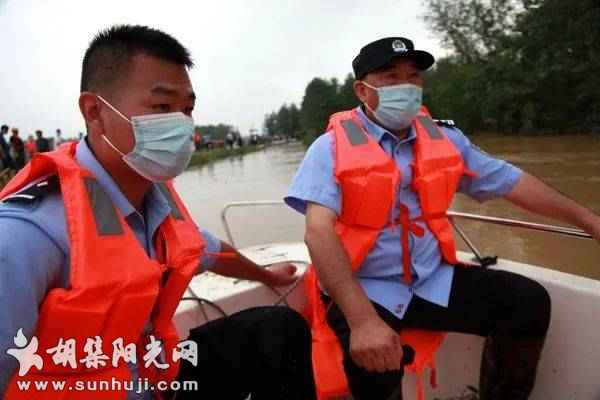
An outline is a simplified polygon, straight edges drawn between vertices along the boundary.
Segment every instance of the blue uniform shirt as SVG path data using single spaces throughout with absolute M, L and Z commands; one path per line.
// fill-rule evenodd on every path
M 412 264 L 413 282 L 410 286 L 403 282 L 402 251 L 399 227 L 384 229 L 379 235 L 373 248 L 356 274 L 361 285 L 370 299 L 402 318 L 414 294 L 433 303 L 446 307 L 448 303 L 454 268 L 443 261 L 437 240 L 424 223 L 418 222 L 426 230 L 422 238 L 410 233 L 409 245 Z M 319 136 L 308 150 L 299 168 L 284 200 L 291 207 L 301 213 L 305 213 L 307 201 L 319 204 L 332 210 L 339 215 L 341 211 L 341 190 L 334 177 L 334 164 L 332 146 L 332 132 Z M 504 161 L 493 158 L 475 146 L 456 128 L 442 127 L 445 133 L 461 153 L 467 167 L 478 175 L 473 178 L 463 176 L 458 190 L 480 201 L 502 196 L 511 190 L 518 181 L 522 173 L 520 169 Z M 399 217 L 399 206 L 401 202 L 409 208 L 411 218 L 419 217 L 422 213 L 417 194 L 411 188 L 412 179 L 413 145 L 417 135 L 412 128 L 407 137 L 400 139 L 369 119 L 359 106 L 358 114 L 368 132 L 380 145 L 387 154 L 395 160 L 402 177 L 392 216 L 394 220 Z
M 34 333 L 38 317 L 38 311 L 48 291 L 54 288 L 68 288 L 69 282 L 70 248 L 66 228 L 63 202 L 58 190 L 30 203 L 0 203 L 0 397 L 2 397 L 7 385 L 18 366 L 16 359 L 6 353 L 6 349 L 15 347 L 13 339 L 20 328 L 29 340 Z M 153 236 L 161 223 L 172 212 L 167 200 L 158 188 L 154 187 L 146 198 L 144 215 L 138 212 L 127 199 L 110 176 L 97 160 L 85 142 L 81 141 L 77 146 L 76 155 L 78 162 L 92 172 L 101 186 L 122 214 L 149 256 L 155 259 L 155 253 L 152 243 Z M 202 231 L 206 245 L 206 252 L 219 252 L 221 248 L 220 241 L 208 232 Z M 201 263 L 204 268 L 210 268 L 214 262 L 214 257 L 205 256 Z M 149 393 L 136 396 L 132 391 L 127 399 L 141 398 L 150 399 Z M 135 366 L 131 366 L 134 380 L 138 374 Z M 37 349 L 39 353 L 47 349 Z

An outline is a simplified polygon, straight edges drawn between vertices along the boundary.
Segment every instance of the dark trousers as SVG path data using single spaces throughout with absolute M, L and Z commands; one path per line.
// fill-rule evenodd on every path
M 191 331 L 189 339 L 198 343 L 198 365 L 194 366 L 188 361 L 182 360 L 178 381 L 198 381 L 198 391 L 179 391 L 176 395 L 176 400 L 189 399 L 205 399 L 244 400 L 251 392 L 252 400 L 310 400 L 316 398 L 311 361 L 311 334 L 306 322 L 297 312 L 285 307 L 258 307 L 239 312 L 228 317 L 212 321 Z
M 396 331 L 406 328 L 414 328 L 475 334 L 487 338 L 483 356 L 480 387 L 480 399 L 526 399 L 533 386 L 537 364 L 550 319 L 550 299 L 546 290 L 538 283 L 520 275 L 508 272 L 474 267 L 456 266 L 448 307 L 442 307 L 414 295 L 402 321 L 379 305 L 374 303 L 376 310 L 382 319 Z M 344 316 L 335 304 L 330 304 L 328 320 L 341 342 L 345 357 L 344 365 L 354 399 L 384 400 L 401 399 L 400 385 L 403 372 L 397 371 L 382 373 L 370 372 L 356 365 L 349 355 L 350 330 Z

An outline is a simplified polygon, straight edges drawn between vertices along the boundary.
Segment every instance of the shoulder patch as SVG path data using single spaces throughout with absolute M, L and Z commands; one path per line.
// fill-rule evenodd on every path
M 4 198 L 2 202 L 22 202 L 29 203 L 45 196 L 46 194 L 60 190 L 60 185 L 57 175 L 52 176 L 33 183 L 29 185 L 17 192 Z
M 433 119 L 434 122 L 439 125 L 444 126 L 450 127 L 454 127 L 456 126 L 454 121 L 453 120 L 449 120 Z

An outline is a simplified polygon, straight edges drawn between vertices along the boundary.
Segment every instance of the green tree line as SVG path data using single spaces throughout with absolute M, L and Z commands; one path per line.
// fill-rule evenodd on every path
M 491 131 L 505 133 L 551 133 L 600 131 L 600 0 L 427 0 L 426 22 L 452 51 L 452 55 L 437 62 L 426 84 L 426 98 L 433 113 L 443 118 L 452 118 L 471 131 Z
M 358 104 L 352 88 L 353 77 L 350 73 L 342 84 L 335 78 L 327 79 L 315 78 L 308 83 L 300 108 L 294 104 L 284 104 L 276 111 L 265 116 L 264 127 L 268 135 L 291 136 L 299 138 L 303 138 L 309 142 L 325 130 L 328 118 L 332 113 L 354 107 Z
M 600 133 L 600 0 L 423 0 L 426 7 L 425 22 L 451 52 L 449 56 L 437 59 L 434 67 L 425 75 L 424 102 L 436 118 L 455 120 L 459 127 L 469 133 L 541 134 L 550 133 L 591 132 Z M 269 135 L 305 136 L 308 142 L 325 130 L 328 118 L 334 112 L 355 107 L 358 103 L 352 89 L 353 77 L 349 74 L 341 85 L 335 78 L 329 79 L 315 78 L 307 85 L 301 105 L 284 105 L 277 111 L 265 116 L 265 129 Z M 410 31 L 403 35 L 410 37 Z

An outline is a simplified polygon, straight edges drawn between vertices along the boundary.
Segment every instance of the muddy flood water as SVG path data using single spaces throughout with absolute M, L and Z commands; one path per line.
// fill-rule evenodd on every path
M 199 225 L 226 240 L 226 235 L 221 223 L 220 212 L 225 203 L 236 201 L 261 200 L 281 200 L 285 193 L 306 150 L 300 143 L 293 143 L 271 147 L 242 157 L 232 158 L 199 168 L 189 170 L 177 179 L 176 185 Z M 567 195 L 596 212 L 600 212 L 600 137 L 571 135 L 573 136 L 543 137 L 483 136 L 470 138 L 481 148 L 491 154 L 504 159 L 537 176 Z M 600 246 L 593 241 L 474 222 L 460 222 L 461 226 L 485 255 L 497 255 L 503 258 L 529 263 L 600 280 Z M 229 219 L 236 247 L 271 242 L 299 241 L 303 236 L 303 218 L 284 206 L 264 206 L 231 209 Z M 539 217 L 519 209 L 504 200 L 496 200 L 480 204 L 459 193 L 453 205 L 454 210 L 493 216 L 560 225 L 565 225 L 549 218 Z M 460 247 L 466 249 L 459 238 Z

